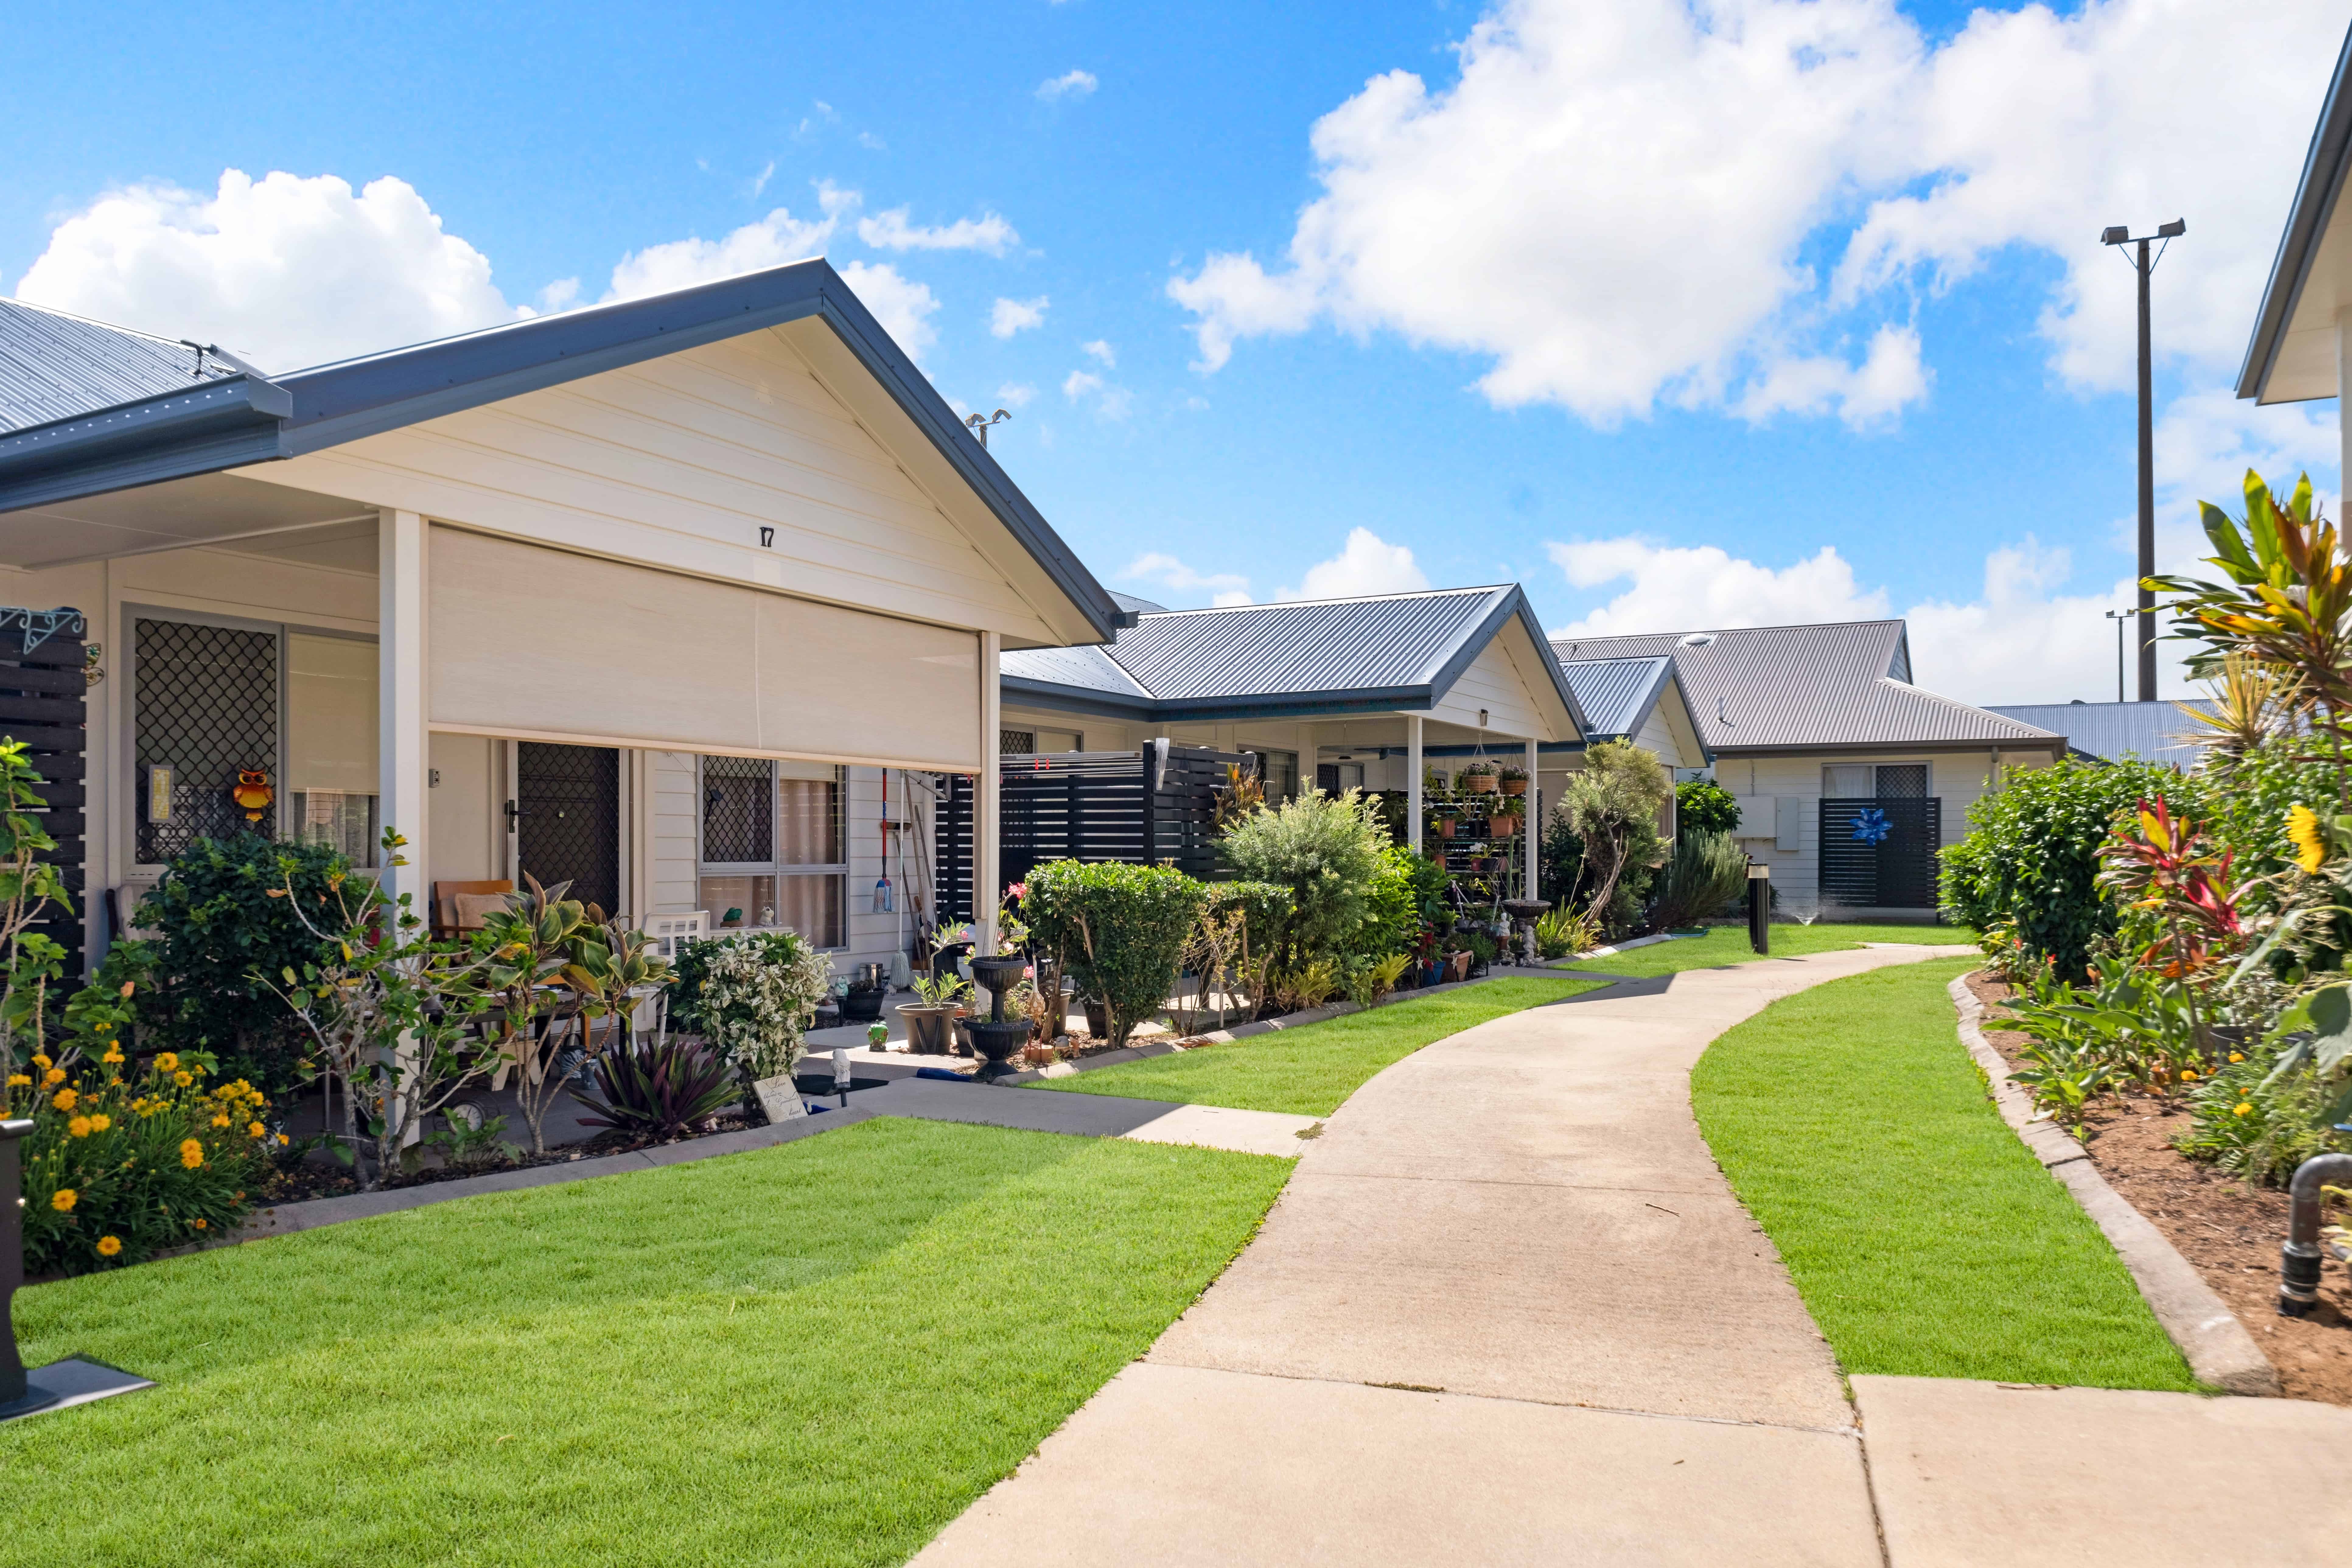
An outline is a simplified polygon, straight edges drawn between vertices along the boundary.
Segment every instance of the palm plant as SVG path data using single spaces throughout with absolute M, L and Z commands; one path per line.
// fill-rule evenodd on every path
M 2197 727 L 2178 736 L 2218 757 L 2234 762 L 2246 755 L 2279 731 L 2297 705 L 2294 672 L 2261 662 L 2242 648 L 2227 650 L 2211 687 L 2213 713 L 2181 702 L 2174 706 Z
M 2297 710 L 2318 713 L 2336 771 L 2339 805 L 2351 805 L 2340 726 L 2352 700 L 2352 555 L 2347 555 L 2336 526 L 2317 513 L 2307 475 L 2284 500 L 2251 468 L 2245 479 L 2246 516 L 2237 520 L 2211 503 L 2200 502 L 2203 527 L 2217 553 L 2206 559 L 2226 580 L 2151 577 L 2149 586 L 2182 596 L 2170 605 L 2178 635 L 2207 645 L 2207 651 L 2191 658 L 2191 669 L 2201 675 L 2226 674 L 2226 656 L 2234 651 L 2281 672 Z

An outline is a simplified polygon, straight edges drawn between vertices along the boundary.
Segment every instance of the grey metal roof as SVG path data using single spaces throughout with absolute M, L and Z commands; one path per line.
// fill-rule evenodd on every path
M 1999 705 L 1988 710 L 2064 736 L 2073 751 L 2108 762 L 2128 756 L 2191 768 L 2203 759 L 2203 750 L 2182 738 L 2200 728 L 2179 709 L 2189 706 L 2210 714 L 2217 710 L 2210 700 L 2193 700 L 2177 705 L 2171 701 Z
M 824 321 L 1099 636 L 1109 637 L 1128 617 L 829 264 L 821 257 L 630 300 L 597 305 L 268 378 L 251 370 L 218 381 L 135 391 L 95 410 L 80 405 L 45 422 L 0 431 L 0 512 L 294 457 L 754 331 L 814 318 Z M 0 336 L 24 325 L 22 310 L 0 319 Z
M 75 417 L 156 395 L 184 391 L 200 382 L 233 376 L 241 367 L 208 353 L 202 357 L 188 344 L 94 321 L 11 299 L 0 298 L 0 431 L 12 431 Z
M 1663 657 L 1561 661 L 1563 670 L 1590 722 L 1589 740 L 1605 740 L 1629 737 L 1643 724 L 1674 675 L 1674 659 Z
M 1295 602 L 1145 616 L 1113 644 L 1116 661 L 1157 698 L 1174 700 L 1402 687 L 1426 679 L 1469 630 L 1499 604 L 1507 588 L 1483 588 L 1356 599 Z
M 1104 648 L 1031 649 L 1004 652 L 999 665 L 1006 691 L 1037 701 L 1172 719 L 1240 718 L 1289 712 L 1368 711 L 1426 705 L 1438 700 L 1504 626 L 1517 619 L 1540 647 L 1543 636 L 1519 587 L 1504 585 L 1386 595 L 1144 614 Z M 1564 673 L 1553 667 L 1553 690 L 1581 734 L 1588 724 Z
M 2236 386 L 2238 398 L 2264 398 L 2286 333 L 2352 163 L 2352 30 L 2347 30 L 2314 133 Z
M 1905 622 L 1893 620 L 1553 640 L 1552 651 L 1562 661 L 1665 656 L 1674 659 L 1686 702 L 1708 751 L 1720 754 L 1790 750 L 2054 742 L 2059 738 L 2042 729 L 1911 686 Z
M 1123 610 L 1137 614 L 1168 613 L 1169 607 L 1143 598 L 1114 590 L 1108 590 L 1111 599 Z

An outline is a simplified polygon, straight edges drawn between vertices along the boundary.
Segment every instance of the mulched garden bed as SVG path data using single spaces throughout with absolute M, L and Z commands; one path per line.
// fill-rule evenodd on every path
M 2231 1309 L 2277 1369 L 2286 1396 L 2352 1405 L 2352 1292 L 2343 1263 L 2326 1264 L 2317 1310 L 2306 1319 L 2283 1318 L 2275 1310 L 2280 1249 L 2287 1232 L 2288 1200 L 2284 1192 L 2260 1188 L 2182 1155 L 2171 1142 L 2191 1125 L 2187 1109 L 2158 1097 L 2102 1098 L 2085 1118 L 2085 1147 L 2102 1177 L 2158 1228 Z M 2011 988 L 1973 973 L 1967 983 L 1988 1009 L 1986 1039 L 2014 1066 L 2027 1037 L 1991 1026 Z

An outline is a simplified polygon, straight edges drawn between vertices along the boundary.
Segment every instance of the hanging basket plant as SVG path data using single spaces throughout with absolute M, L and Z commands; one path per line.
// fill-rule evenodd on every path
M 1507 796 L 1524 796 L 1528 790 L 1529 781 L 1527 772 L 1521 768 L 1507 766 L 1500 770 L 1497 776 L 1501 794 Z
M 1496 790 L 1497 773 L 1491 764 L 1474 763 L 1463 773 L 1458 781 L 1461 788 L 1469 793 L 1490 794 Z

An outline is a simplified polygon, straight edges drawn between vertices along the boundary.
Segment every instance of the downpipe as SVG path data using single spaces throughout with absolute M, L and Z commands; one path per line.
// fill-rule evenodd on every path
M 2281 1315 L 2298 1318 L 2308 1316 L 2315 1308 L 2325 1257 L 2320 1243 L 2323 1185 L 2352 1186 L 2352 1153 L 2330 1153 L 2314 1157 L 2299 1165 L 2290 1184 L 2290 1236 L 2283 1247 L 2278 1310 Z

